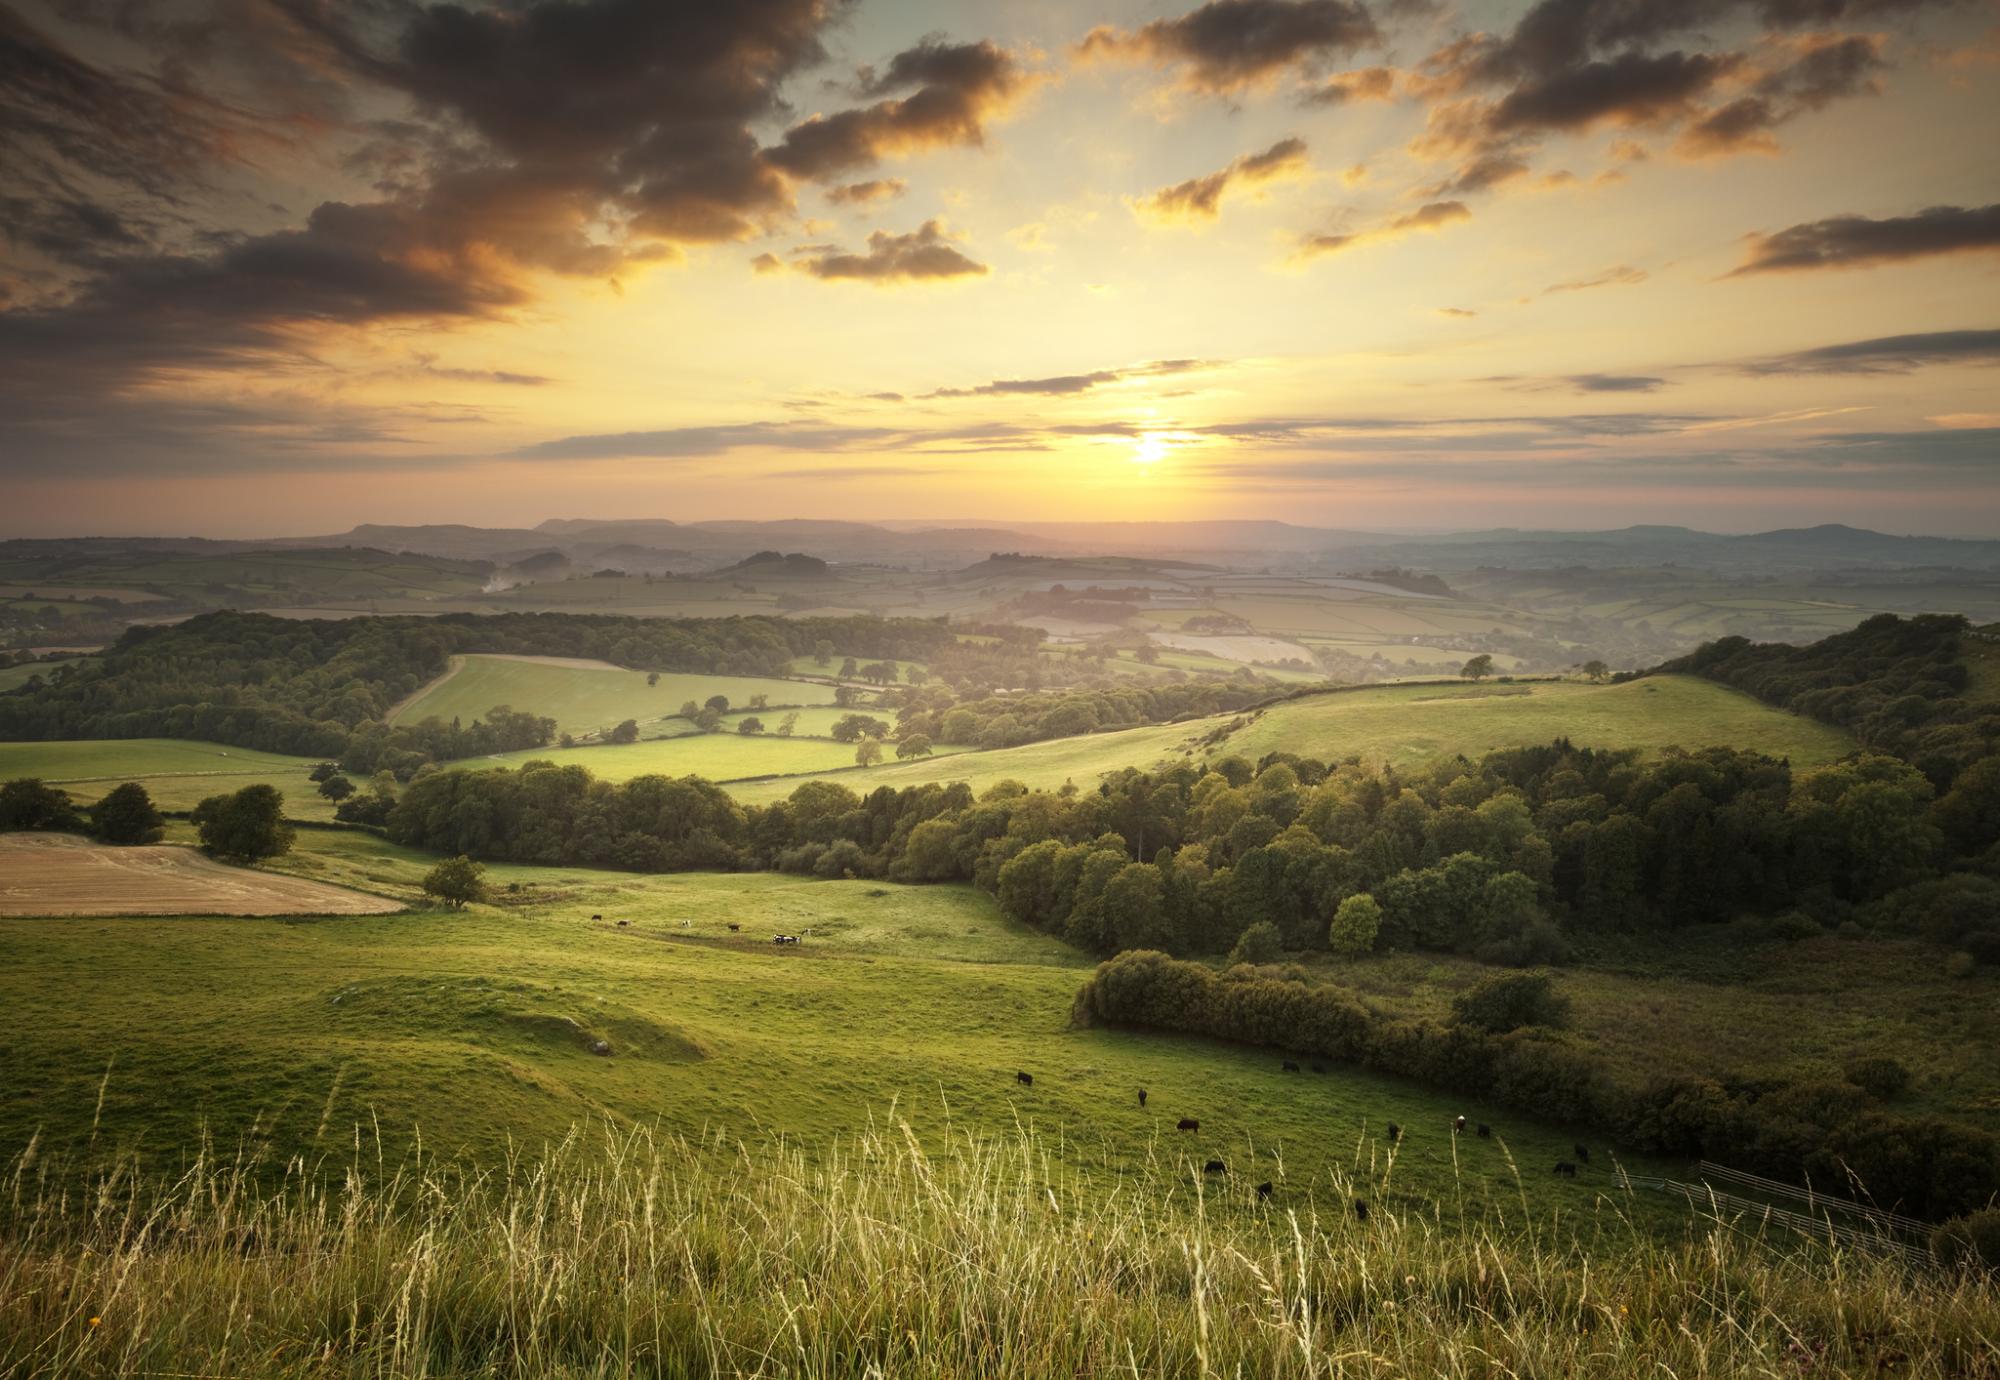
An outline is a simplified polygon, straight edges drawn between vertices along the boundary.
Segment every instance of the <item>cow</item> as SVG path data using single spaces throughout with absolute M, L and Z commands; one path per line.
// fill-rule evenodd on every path
M 1577 1176 L 1577 1165 L 1569 1161 L 1558 1161 L 1553 1167 L 1553 1171 L 1557 1176 L 1573 1179 Z
M 726 928 L 732 933 L 740 931 L 741 927 L 740 923 L 729 923 Z
M 1147 1103 L 1148 1093 L 1146 1089 L 1142 1088 L 1138 1090 L 1138 1103 L 1143 1109 Z
M 1222 1175 L 1227 1173 L 1226 1165 L 1220 1159 L 1209 1159 L 1203 1167 L 1203 1174 Z
M 1402 1131 L 1398 1123 L 1390 1122 L 1386 1128 L 1387 1137 L 1391 1143 L 1399 1142 Z
M 1489 1124 L 1483 1123 L 1479 1123 L 1476 1128 L 1476 1133 L 1480 1139 L 1490 1139 L 1491 1135 L 1491 1128 Z
M 602 914 L 592 914 L 589 918 L 593 921 L 602 921 L 603 917 Z
M 1572 1146 L 1576 1160 L 1580 1163 L 1589 1164 L 1590 1156 L 1587 1147 L 1579 1142 Z
M 1025 1071 L 1017 1071 L 1015 1077 L 1018 1084 L 1025 1086 L 1032 1086 L 1034 1081 L 1033 1076 Z
M 1256 1197 L 1261 1201 L 1269 1200 L 1273 1192 L 1273 1184 L 1268 1180 L 1256 1186 Z
M 1176 1129 L 1185 1132 L 1198 1132 L 1201 1128 L 1198 1120 L 1184 1117 L 1179 1120 Z
M 1353 1208 L 1356 1219 L 1360 1222 L 1366 1223 L 1369 1218 L 1369 1208 L 1364 1200 L 1355 1200 Z
M 774 945 L 785 946 L 798 944 L 799 940 L 794 936 L 782 934 L 774 934 L 771 941 Z
M 1281 1067 L 1282 1071 L 1288 1073 L 1297 1073 L 1301 1071 L 1300 1066 L 1296 1061 L 1290 1060 L 1283 1060 Z
M 620 928 L 629 927 L 631 923 L 629 919 L 620 919 L 617 924 Z

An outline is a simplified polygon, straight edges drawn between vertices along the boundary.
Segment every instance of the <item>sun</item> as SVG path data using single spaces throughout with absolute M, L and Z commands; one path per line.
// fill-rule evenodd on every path
M 1170 448 L 1168 441 L 1158 434 L 1146 433 L 1141 435 L 1136 444 L 1132 458 L 1133 463 L 1141 465 L 1153 465 L 1164 459 Z

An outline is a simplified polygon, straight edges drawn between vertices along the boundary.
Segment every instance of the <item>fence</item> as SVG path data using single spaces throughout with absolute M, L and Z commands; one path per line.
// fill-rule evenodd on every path
M 1927 1237 L 1933 1228 L 1933 1224 L 1845 1199 L 1765 1178 L 1704 1160 L 1697 1167 L 1699 1176 L 1705 1181 L 1717 1180 L 1771 1195 L 1784 1197 L 1805 1203 L 1816 1212 L 1837 1213 L 1858 1217 L 1888 1231 L 1899 1231 Z
M 1692 1207 L 1734 1214 L 1737 1221 L 1747 1219 L 1792 1230 L 1800 1234 L 1857 1248 L 1892 1254 L 1913 1262 L 1928 1262 L 1933 1258 L 1927 1245 L 1915 1245 L 1897 1238 L 1883 1225 L 1872 1222 L 1865 1226 L 1847 1225 L 1826 1216 L 1805 1214 L 1725 1193 L 1706 1183 L 1686 1183 L 1664 1178 L 1628 1175 L 1621 1165 L 1617 1172 L 1620 1186 L 1629 1189 L 1648 1189 L 1681 1196 Z M 1795 1195 L 1803 1191 L 1779 1185 Z

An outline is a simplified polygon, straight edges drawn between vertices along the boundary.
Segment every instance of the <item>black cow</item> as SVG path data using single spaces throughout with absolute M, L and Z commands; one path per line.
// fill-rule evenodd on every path
M 1553 1172 L 1559 1176 L 1574 1179 L 1577 1174 L 1577 1165 L 1569 1161 L 1558 1161 L 1553 1168 Z
M 1198 1132 L 1201 1128 L 1198 1120 L 1190 1118 L 1181 1118 L 1177 1124 L 1177 1130 L 1185 1132 Z
M 726 928 L 731 932 L 739 932 L 741 928 L 740 923 L 729 923 Z
M 1147 1103 L 1148 1094 L 1146 1089 L 1142 1088 L 1138 1090 L 1138 1103 L 1143 1109 Z
M 1491 1135 L 1491 1126 L 1485 1123 L 1479 1123 L 1476 1128 L 1476 1132 L 1479 1138 L 1486 1139 L 1490 1139 Z
M 1210 1159 L 1205 1163 L 1203 1170 L 1204 1174 L 1221 1175 L 1227 1172 L 1225 1163 L 1217 1159 Z
M 1400 1127 L 1397 1123 L 1391 1122 L 1387 1124 L 1386 1130 L 1387 1138 L 1393 1143 L 1399 1142 L 1402 1131 Z
M 1589 1163 L 1590 1158 L 1588 1148 L 1579 1142 L 1573 1146 L 1574 1153 L 1577 1161 L 1585 1164 Z
M 604 917 L 600 914 L 594 914 L 589 918 L 593 921 L 601 921 Z
M 622 919 L 617 922 L 619 927 L 628 927 L 632 923 L 626 919 Z
M 1297 1073 L 1301 1071 L 1300 1065 L 1296 1062 L 1291 1060 L 1282 1061 L 1281 1070 L 1288 1073 Z
M 1273 1184 L 1268 1180 L 1256 1186 L 1256 1197 L 1261 1201 L 1268 1200 L 1273 1194 Z
M 1369 1208 L 1365 1201 L 1356 1200 L 1353 1205 L 1355 1215 L 1358 1221 L 1365 1223 L 1369 1218 Z
M 1032 1086 L 1033 1082 L 1033 1077 L 1029 1073 L 1022 1071 L 1017 1071 L 1015 1076 L 1018 1083 L 1024 1086 Z

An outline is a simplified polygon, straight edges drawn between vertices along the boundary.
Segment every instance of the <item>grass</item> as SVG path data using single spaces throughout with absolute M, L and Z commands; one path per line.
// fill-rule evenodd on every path
M 571 663 L 506 656 L 470 655 L 455 659 L 452 669 L 398 707 L 391 722 L 413 723 L 429 717 L 470 722 L 499 705 L 556 718 L 559 732 L 580 734 L 609 728 L 628 718 L 646 724 L 674 716 L 685 701 L 703 702 L 718 693 L 727 696 L 732 705 L 745 706 L 755 694 L 768 694 L 772 705 L 830 705 L 835 693 L 830 686 L 770 678 L 661 674 L 656 685 L 647 685 L 647 673 L 618 668 L 605 663 Z
M 856 746 L 825 738 L 752 735 L 723 732 L 647 740 L 632 744 L 532 750 L 462 761 L 451 765 L 469 769 L 518 766 L 529 759 L 584 766 L 599 779 L 621 782 L 642 775 L 699 775 L 717 783 L 765 776 L 823 772 L 855 764 Z
M 1367 1159 L 1313 1178 L 1323 1200 L 1306 1199 L 1288 1164 L 1270 1168 L 1279 1195 L 1258 1207 L 1243 1180 L 1206 1186 L 1172 1143 L 1104 1185 L 1093 1144 L 1041 1129 L 950 1133 L 927 1150 L 887 1114 L 816 1155 L 776 1137 L 620 1132 L 592 1127 L 486 1175 L 424 1159 L 378 1161 L 370 1141 L 337 1142 L 272 1185 L 245 1159 L 200 1157 L 178 1176 L 114 1176 L 84 1195 L 40 1181 L 32 1155 L 15 1160 L 0 1233 L 0 1371 L 16 1375 L 337 1377 L 899 1377 L 1258 1376 L 1546 1377 L 1880 1375 L 1929 1380 L 1990 1374 L 2000 1357 L 2000 1289 L 1990 1277 L 1944 1276 L 1814 1245 L 1772 1250 L 1749 1222 L 1699 1216 L 1672 1240 L 1653 1241 L 1628 1226 L 1629 1197 L 1584 1198 L 1560 1218 L 1452 1203 L 1432 1213 L 1391 1208 L 1397 1167 Z M 1377 1205 L 1365 1224 L 1343 1209 L 1356 1196 Z
M 196 741 L 165 739 L 48 741 L 44 742 L 0 742 L 0 781 L 34 776 L 61 785 L 80 804 L 94 801 L 122 782 L 135 781 L 145 786 L 159 809 L 190 811 L 203 797 L 268 782 L 283 793 L 288 817 L 311 820 L 332 820 L 333 804 L 320 796 L 308 776 L 317 759 L 294 757 Z
M 0 667 L 0 694 L 13 690 L 38 676 L 45 680 L 60 666 L 75 664 L 77 659 L 69 658 L 55 661 L 30 662 L 8 667 Z

